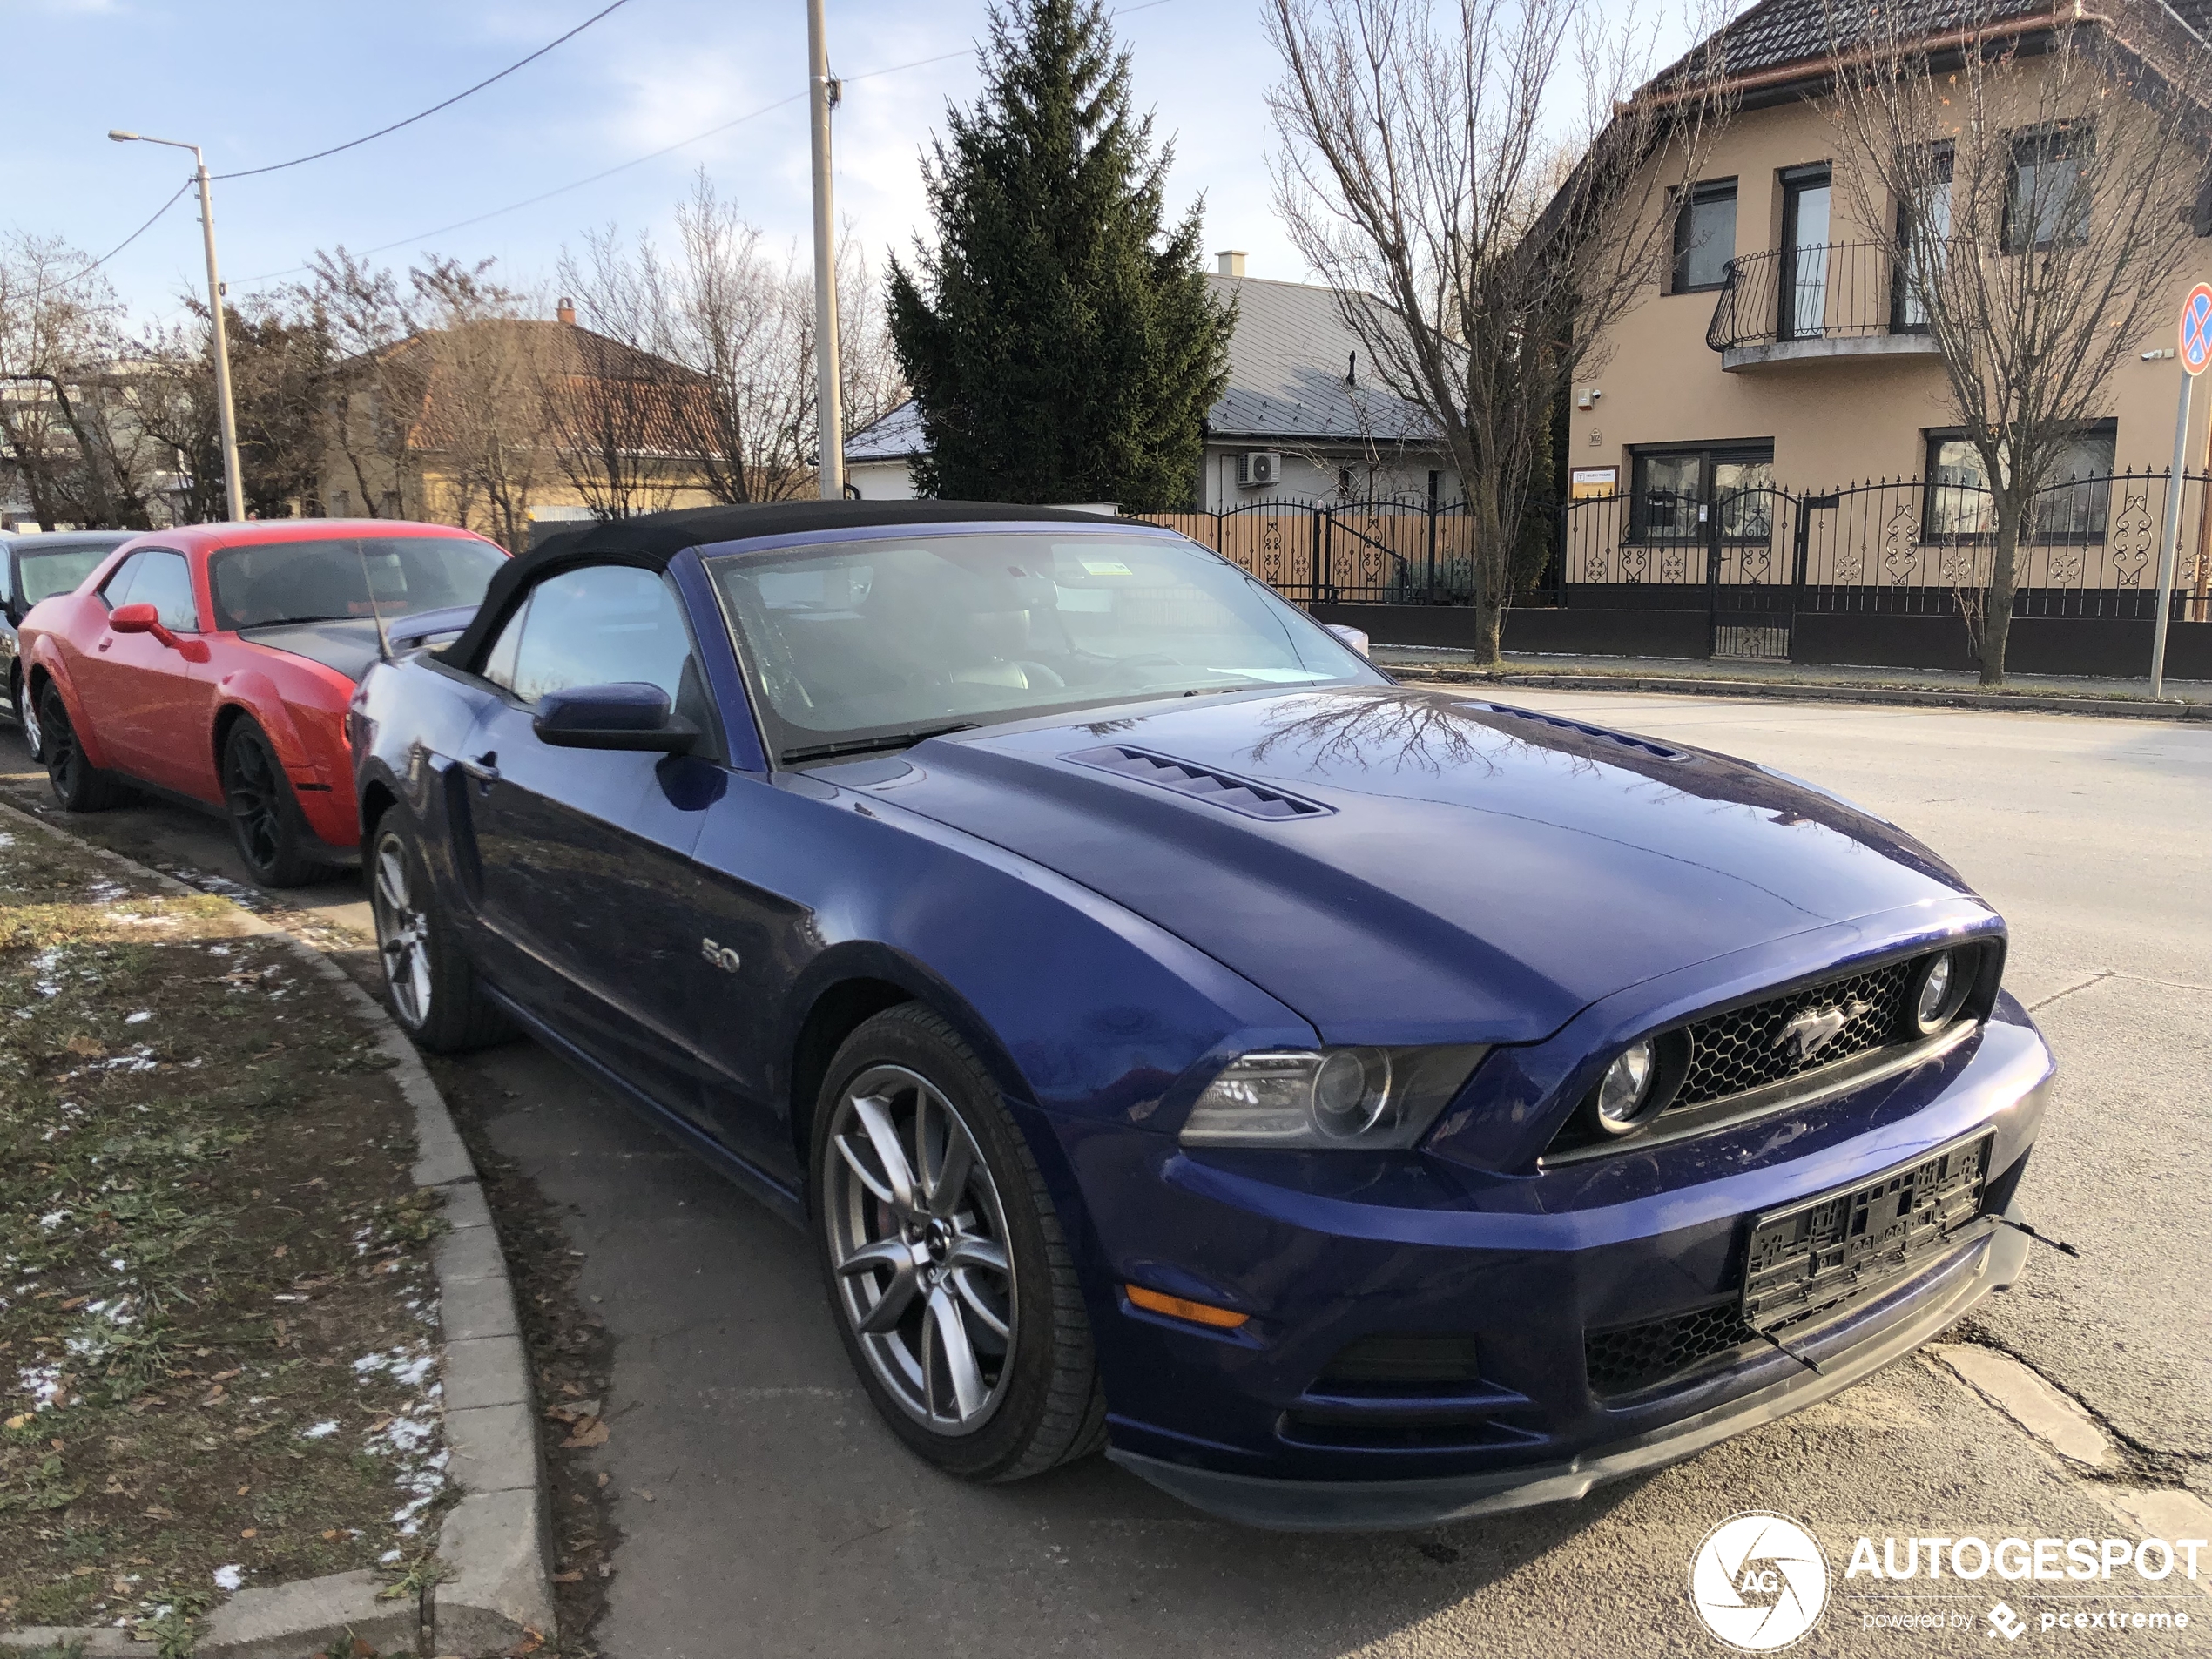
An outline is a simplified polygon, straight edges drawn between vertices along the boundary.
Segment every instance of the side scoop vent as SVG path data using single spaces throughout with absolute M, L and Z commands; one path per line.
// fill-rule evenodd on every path
M 1506 705 L 1493 703 L 1481 705 L 1495 714 L 1575 733 L 1668 760 L 1681 760 L 1687 758 L 1683 752 L 1649 739 L 1568 718 Z
M 1064 760 L 1153 785 L 1254 819 L 1287 820 L 1332 814 L 1332 808 L 1252 781 L 1128 746 L 1109 745 L 1062 755 Z

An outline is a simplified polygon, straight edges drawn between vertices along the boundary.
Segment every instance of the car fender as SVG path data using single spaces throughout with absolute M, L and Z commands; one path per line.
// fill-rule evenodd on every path
M 289 705 L 273 680 L 263 671 L 246 669 L 226 673 L 216 682 L 217 705 L 208 741 L 214 742 L 214 732 L 224 729 L 227 711 L 234 707 L 253 718 L 267 736 L 292 784 L 329 784 L 293 716 Z M 222 758 L 219 751 L 214 758 L 219 771 Z
M 26 688 L 35 695 L 49 682 L 57 687 L 69 712 L 71 725 L 87 762 L 95 768 L 107 768 L 109 762 L 98 732 L 74 684 L 64 653 L 55 642 L 54 635 L 42 630 L 29 633 L 30 644 L 24 651 Z

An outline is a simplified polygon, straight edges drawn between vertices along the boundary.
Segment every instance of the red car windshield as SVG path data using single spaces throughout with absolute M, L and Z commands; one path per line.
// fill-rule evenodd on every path
M 319 538 L 249 544 L 220 550 L 210 559 L 209 571 L 218 630 L 245 630 L 287 624 L 380 617 L 387 622 L 433 609 L 476 604 L 505 556 L 496 547 L 476 538 L 455 536 Z

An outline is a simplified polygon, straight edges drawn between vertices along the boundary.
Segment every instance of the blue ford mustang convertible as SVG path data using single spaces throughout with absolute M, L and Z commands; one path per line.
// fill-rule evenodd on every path
M 1946 863 L 1898 829 L 1816 789 L 1750 765 L 1454 692 L 1405 688 L 1241 570 L 1167 530 L 1069 512 L 952 503 L 841 503 L 703 509 L 595 527 L 509 563 L 457 641 L 374 667 L 352 706 L 365 860 L 394 1012 L 426 1048 L 457 1050 L 523 1029 L 595 1074 L 809 1232 L 852 1363 L 886 1422 L 921 1457 L 975 1480 L 1028 1476 L 1096 1450 L 1206 1510 L 1294 1528 L 1408 1526 L 1580 1495 L 1820 1399 L 1911 1350 L 2019 1275 L 2028 1241 L 2012 1207 L 2053 1069 L 2040 1034 L 2001 987 L 2005 926 Z

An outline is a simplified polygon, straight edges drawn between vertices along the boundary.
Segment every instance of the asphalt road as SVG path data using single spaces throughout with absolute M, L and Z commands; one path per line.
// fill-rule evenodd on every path
M 720 1659 L 731 1654 L 960 1655 L 1448 1656 L 1721 1653 L 1689 1608 L 1683 1577 L 1698 1540 L 1726 1515 L 1757 1507 L 1797 1517 L 1824 1542 L 1834 1575 L 1830 1612 L 1803 1652 L 1985 1654 L 1991 1586 L 1844 1582 L 1842 1568 L 1858 1535 L 2104 1536 L 2119 1529 L 2091 1483 L 2066 1472 L 2011 1420 L 1926 1360 L 1905 1360 L 1824 1406 L 1581 1503 L 1414 1535 L 1294 1537 L 1243 1531 L 1188 1511 L 1100 1460 L 1014 1487 L 966 1488 L 928 1473 L 875 1422 L 827 1319 L 805 1240 L 663 1142 L 540 1049 L 517 1044 L 465 1062 L 492 1143 L 555 1208 L 582 1268 L 577 1289 L 612 1339 L 606 1446 L 573 1457 L 606 1477 L 622 1538 L 590 1648 L 621 1659 Z M 1986 1305 L 1982 1332 L 2074 1397 L 2130 1444 L 2135 1471 L 2212 1492 L 2212 1204 L 2202 1177 L 2212 1060 L 2204 1001 L 2212 981 L 2212 732 L 2129 720 L 1530 691 L 1510 700 L 1750 756 L 1851 796 L 1937 846 L 2008 914 L 2014 929 L 2010 983 L 2042 1020 L 2062 1062 L 2060 1088 L 2022 1196 L 2037 1223 L 2085 1250 L 2079 1262 L 2040 1251 L 2021 1291 Z M 219 824 L 158 806 L 108 815 L 98 838 L 199 880 L 241 877 Z M 280 919 L 340 942 L 367 925 L 357 879 L 287 894 Z M 2212 1602 L 2176 1578 L 2161 1587 L 2195 1628 L 2131 1638 L 2139 1652 L 2212 1651 Z M 1964 1615 L 1958 1631 L 1867 1629 L 1866 1615 L 1936 1610 Z M 25 763 L 11 732 L 0 737 L 0 797 L 24 799 Z M 2079 1586 L 2005 1585 L 2001 1591 L 2030 1618 Z

